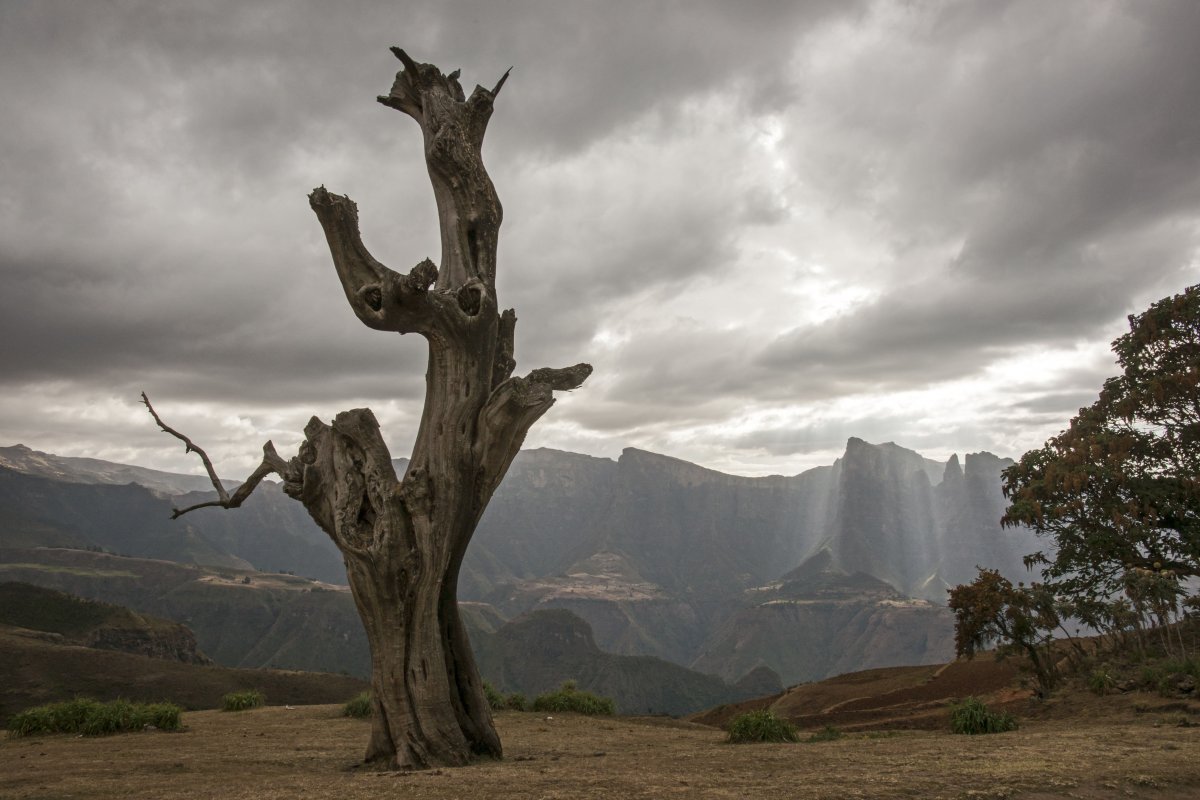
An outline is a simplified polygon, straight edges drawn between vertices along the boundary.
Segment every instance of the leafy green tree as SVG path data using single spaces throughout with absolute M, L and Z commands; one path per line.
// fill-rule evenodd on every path
M 1077 600 L 1113 598 L 1128 589 L 1131 572 L 1152 572 L 1175 587 L 1200 574 L 1200 286 L 1194 286 L 1154 304 L 1142 314 L 1129 317 L 1130 330 L 1112 343 L 1123 373 L 1106 381 L 1097 401 L 1077 414 L 1066 430 L 1025 455 L 1004 473 L 1004 494 L 1011 502 L 1001 523 L 1007 526 L 1026 525 L 1053 542 L 1052 553 L 1039 552 L 1025 558 L 1029 566 L 1041 566 L 1044 580 L 1059 594 Z
M 1015 586 L 995 570 L 980 568 L 978 577 L 971 583 L 957 586 L 949 591 L 949 606 L 956 618 L 955 637 L 956 655 L 972 658 L 977 652 L 998 643 L 1000 654 L 1021 653 L 1027 656 L 1040 690 L 1044 693 L 1052 690 L 1059 677 L 1051 649 L 1054 629 L 1059 628 L 1061 621 L 1053 593 L 1041 584 Z

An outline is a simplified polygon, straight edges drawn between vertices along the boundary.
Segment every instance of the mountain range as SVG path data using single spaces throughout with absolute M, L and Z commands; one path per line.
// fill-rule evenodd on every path
M 561 633 L 565 618 L 529 613 L 559 608 L 584 621 L 596 653 L 655 658 L 713 675 L 730 685 L 757 669 L 768 668 L 789 684 L 865 667 L 939 662 L 953 656 L 952 617 L 944 605 L 946 588 L 973 578 L 976 564 L 993 567 L 1015 579 L 1023 574 L 1022 555 L 1037 548 L 1029 530 L 1001 530 L 1000 471 L 1011 462 L 983 452 L 939 463 L 891 443 L 876 445 L 852 437 L 836 463 L 791 476 L 745 477 L 727 475 L 669 457 L 629 448 L 614 460 L 544 449 L 521 451 L 484 516 L 464 562 L 459 594 L 473 609 L 473 640 L 493 636 L 510 621 L 519 624 L 504 635 L 528 643 L 528 620 Z M 7 560 L 32 547 L 81 548 L 225 569 L 292 572 L 331 584 L 345 583 L 340 553 L 277 484 L 265 483 L 239 510 L 204 509 L 172 522 L 169 509 L 201 499 L 196 478 L 87 459 L 62 458 L 17 446 L 0 449 L 0 545 Z M 261 648 L 279 666 L 301 666 L 313 647 L 272 645 L 268 628 Z M 362 637 L 352 613 L 328 625 L 347 625 L 345 642 Z M 528 691 L 529 680 L 509 681 L 505 673 L 494 678 L 503 689 Z M 272 616 L 276 637 L 294 641 L 295 631 Z M 180 619 L 157 608 L 146 611 Z M 222 654 L 204 651 L 222 664 Z

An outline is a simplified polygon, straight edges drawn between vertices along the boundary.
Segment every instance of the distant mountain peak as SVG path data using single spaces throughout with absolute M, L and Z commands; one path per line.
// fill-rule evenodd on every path
M 35 450 L 23 444 L 0 448 L 0 466 L 23 474 L 70 483 L 120 485 L 135 483 L 160 494 L 177 495 L 195 491 L 212 491 L 212 484 L 207 476 L 174 473 L 91 458 L 60 456 Z

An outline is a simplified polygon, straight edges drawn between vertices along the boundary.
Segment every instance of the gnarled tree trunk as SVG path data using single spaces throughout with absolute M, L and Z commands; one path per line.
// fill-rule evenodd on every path
M 456 594 L 460 565 L 477 523 L 532 424 L 554 404 L 553 391 L 577 388 L 592 371 L 589 365 L 535 370 L 524 377 L 513 377 L 514 311 L 499 312 L 495 288 L 497 242 L 502 208 L 481 158 L 481 146 L 494 101 L 508 74 L 491 90 L 478 87 L 466 98 L 455 73 L 445 76 L 433 65 L 414 63 L 403 50 L 392 50 L 404 64 L 389 94 L 378 101 L 407 114 L 420 124 L 440 221 L 442 250 L 440 267 L 425 259 L 403 275 L 381 265 L 365 248 L 359 235 L 356 205 L 348 198 L 316 188 L 308 198 L 324 230 L 348 303 L 363 323 L 376 330 L 421 334 L 428 342 L 427 394 L 409 470 L 398 479 L 373 414 L 364 408 L 343 412 L 329 425 L 313 417 L 298 456 L 284 462 L 267 442 L 262 465 L 234 495 L 226 495 L 200 448 L 156 418 L 162 427 L 201 453 L 222 499 L 204 505 L 238 506 L 267 472 L 279 473 L 287 493 L 301 502 L 345 556 L 349 583 L 371 644 L 375 714 L 366 761 L 404 769 L 465 764 L 473 755 L 500 756 L 501 747 L 457 607 Z

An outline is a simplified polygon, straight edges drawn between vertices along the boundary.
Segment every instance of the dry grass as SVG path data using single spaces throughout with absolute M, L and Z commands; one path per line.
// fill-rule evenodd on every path
M 106 798 L 133 800 L 167 797 L 212 798 L 501 798 L 829 798 L 1192 798 L 1200 796 L 1200 727 L 1179 727 L 1180 716 L 1122 713 L 1106 719 L 1032 720 L 1015 733 L 969 738 L 931 731 L 849 735 L 836 741 L 813 744 L 731 746 L 717 729 L 664 719 L 606 718 L 502 712 L 497 717 L 507 759 L 458 769 L 411 773 L 377 773 L 356 768 L 369 730 L 366 722 L 342 717 L 340 705 L 258 709 L 234 715 L 217 712 L 187 712 L 182 733 L 140 733 L 101 739 L 44 736 L 0 742 L 0 798 Z

